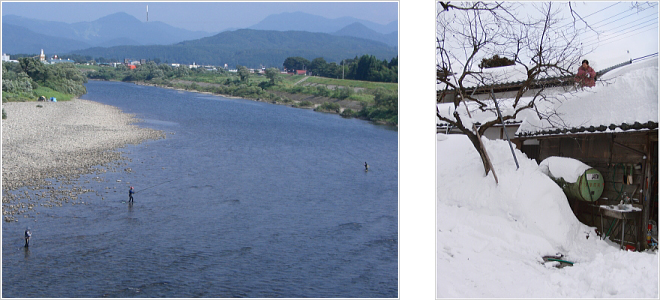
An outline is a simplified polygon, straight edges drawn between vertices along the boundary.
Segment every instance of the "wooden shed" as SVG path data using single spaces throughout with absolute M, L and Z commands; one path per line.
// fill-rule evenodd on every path
M 641 208 L 641 212 L 636 216 L 636 220 L 629 220 L 626 224 L 625 243 L 631 245 L 640 250 L 645 249 L 648 220 L 658 221 L 658 187 L 657 183 L 658 165 L 658 137 L 657 122 L 654 129 L 632 130 L 622 132 L 598 133 L 550 134 L 517 138 L 521 142 L 530 139 L 535 139 L 538 143 L 538 147 L 523 149 L 529 157 L 537 157 L 541 161 L 552 156 L 568 157 L 576 159 L 598 170 L 603 175 L 605 184 L 603 193 L 599 199 L 594 202 L 587 202 L 574 199 L 569 199 L 572 209 L 580 221 L 590 226 L 597 227 L 601 235 L 610 231 L 614 240 L 619 239 L 622 234 L 620 227 L 612 225 L 617 221 L 611 219 L 601 220 L 600 205 L 618 205 L 626 196 L 630 199 L 633 206 Z
M 629 249 L 643 250 L 647 248 L 647 233 L 649 221 L 657 226 L 658 218 L 658 56 L 619 68 L 603 77 L 609 82 L 595 89 L 568 96 L 545 112 L 546 116 L 557 116 L 556 120 L 526 119 L 516 133 L 516 143 L 524 153 L 540 162 L 549 157 L 556 156 L 576 159 L 596 169 L 602 174 L 605 186 L 602 195 L 595 201 L 583 201 L 569 198 L 569 202 L 578 219 L 587 225 L 596 227 L 602 237 L 607 237 Z M 623 201 L 633 206 L 618 206 Z

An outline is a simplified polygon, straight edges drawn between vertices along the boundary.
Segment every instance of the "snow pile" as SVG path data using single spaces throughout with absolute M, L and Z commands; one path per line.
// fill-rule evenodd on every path
M 575 93 L 569 93 L 558 96 L 554 102 L 538 102 L 539 110 L 550 116 L 552 111 L 558 112 L 549 120 L 541 120 L 537 117 L 528 117 L 521 125 L 517 133 L 530 132 L 535 132 L 540 130 L 554 128 L 551 123 L 564 128 L 598 126 L 602 125 L 607 126 L 611 124 L 619 125 L 623 123 L 632 124 L 636 122 L 645 123 L 650 121 L 658 122 L 658 57 L 637 62 L 611 71 L 599 78 L 595 87 L 585 89 Z
M 542 161 L 539 165 L 539 170 L 545 174 L 552 177 L 557 178 L 563 178 L 566 182 L 571 183 L 577 182 L 578 178 L 587 170 L 592 168 L 578 160 L 570 158 L 562 157 L 548 157 Z
M 528 76 L 525 66 L 518 64 L 514 65 L 479 69 L 472 69 L 471 72 L 475 72 L 475 75 L 470 75 L 466 76 L 463 82 L 463 86 L 467 88 L 476 87 L 476 86 L 493 85 L 517 82 L 527 80 Z M 548 70 L 546 74 L 539 76 L 539 78 L 545 78 L 561 76 L 560 72 L 553 68 Z
M 458 111 L 465 127 L 472 129 L 472 122 L 484 124 L 484 123 L 499 119 L 495 105 L 492 100 L 484 101 L 486 105 L 482 110 L 478 102 L 471 101 L 461 102 L 457 108 L 454 108 L 454 103 L 437 103 L 437 109 L 439 115 L 450 120 L 455 121 L 454 112 Z M 513 107 L 515 98 L 507 98 L 505 99 L 498 99 L 498 105 L 502 114 L 505 115 L 512 115 L 516 111 Z M 506 121 L 509 122 L 521 122 L 529 116 L 533 116 L 535 113 L 531 110 L 526 110 L 519 113 L 515 119 Z M 517 105 L 519 107 L 526 105 L 534 98 L 530 97 L 522 97 Z M 447 123 L 436 117 L 436 123 L 440 124 Z M 468 117 L 466 107 L 466 103 L 469 110 L 471 118 Z
M 523 297 L 527 298 L 550 297 L 658 297 L 658 253 L 641 253 L 620 251 L 614 243 L 599 240 L 593 229 L 579 222 L 573 214 L 561 189 L 548 177 L 539 170 L 539 166 L 519 151 L 515 150 L 520 166 L 517 171 L 508 144 L 504 141 L 483 140 L 499 180 L 499 185 L 495 183 L 492 174 L 484 176 L 483 166 L 478 154 L 465 135 L 439 135 L 437 143 L 437 296 L 441 298 L 488 297 Z M 553 263 L 543 263 L 542 256 L 563 253 L 566 260 L 575 262 L 574 266 L 561 269 L 552 267 Z
M 634 206 L 630 204 L 620 204 L 616 205 L 602 205 L 599 207 L 614 211 L 621 212 L 641 211 L 643 209 Z

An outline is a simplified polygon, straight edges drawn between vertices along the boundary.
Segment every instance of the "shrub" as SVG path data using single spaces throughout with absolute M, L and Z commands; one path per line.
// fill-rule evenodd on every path
M 332 97 L 335 98 L 343 100 L 350 97 L 350 96 L 354 94 L 354 90 L 351 88 L 345 87 L 341 88 L 337 87 L 332 94 Z
M 347 118 L 351 118 L 356 116 L 356 112 L 349 108 L 347 108 L 340 114 L 341 116 Z
M 317 96 L 329 97 L 332 93 L 333 92 L 326 87 L 324 86 L 317 86 L 314 94 Z
M 312 107 L 314 104 L 312 102 L 308 101 L 301 101 L 303 102 L 299 102 L 293 105 L 295 107 L 301 108 L 306 107 Z
M 331 103 L 325 102 L 324 103 L 315 109 L 315 111 L 321 111 L 334 112 L 339 113 L 340 109 L 340 108 L 339 104 L 335 103 Z

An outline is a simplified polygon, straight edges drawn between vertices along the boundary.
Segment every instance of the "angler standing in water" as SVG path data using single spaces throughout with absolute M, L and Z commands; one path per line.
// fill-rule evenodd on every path
M 369 166 L 365 160 L 364 167 L 365 165 L 365 171 L 368 171 Z
M 129 202 L 133 202 L 133 195 L 135 192 L 134 193 L 134 188 L 131 186 L 129 190 Z
M 31 232 L 29 226 L 25 231 L 25 247 L 29 247 L 29 241 L 31 237 Z

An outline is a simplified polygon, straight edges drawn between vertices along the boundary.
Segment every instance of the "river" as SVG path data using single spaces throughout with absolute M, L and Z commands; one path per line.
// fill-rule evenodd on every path
M 115 106 L 142 119 L 138 125 L 163 130 L 168 138 L 120 148 L 127 160 L 104 173 L 81 176 L 77 184 L 97 192 L 82 194 L 76 202 L 57 207 L 38 207 L 26 217 L 2 226 L 2 297 L 173 297 L 177 298 L 204 297 L 222 298 L 237 297 L 398 298 L 398 134 L 394 128 L 323 113 L 260 102 L 116 82 L 89 81 L 86 93 L 81 98 Z M 28 225 L 34 233 L 29 248 L 23 247 L 23 232 Z M 126 203 L 129 184 L 137 191 L 134 204 Z M 368 173 L 363 169 L 365 160 L 370 166 Z

